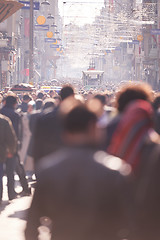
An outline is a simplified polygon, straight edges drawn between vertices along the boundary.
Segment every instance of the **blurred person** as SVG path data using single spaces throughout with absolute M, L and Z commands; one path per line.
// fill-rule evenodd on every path
M 28 102 L 28 108 L 26 113 L 23 113 L 22 118 L 23 131 L 22 146 L 19 152 L 19 155 L 22 162 L 23 163 L 26 174 L 29 180 L 32 180 L 32 176 L 34 171 L 34 168 L 33 159 L 28 156 L 28 149 L 30 142 L 31 136 L 31 132 L 29 126 L 29 124 L 30 118 L 35 109 L 36 105 L 35 101 L 31 100 L 32 101 Z
M 33 199 L 30 209 L 28 213 L 28 218 L 25 233 L 26 240 L 39 239 L 42 237 L 52 237 L 49 239 L 68 240 L 98 240 L 116 240 L 129 237 L 131 233 L 130 208 L 129 177 L 130 169 L 129 165 L 124 163 L 121 159 L 113 157 L 103 152 L 96 152 L 94 147 L 97 143 L 97 126 L 96 128 L 97 119 L 96 115 L 88 110 L 83 104 L 78 104 L 72 97 L 73 105 L 70 97 L 68 104 L 66 100 L 61 107 L 63 114 L 63 130 L 62 137 L 66 146 L 42 159 L 39 165 L 38 180 Z M 48 227 L 48 235 L 43 232 L 44 227 Z M 118 165 L 113 163 L 118 160 Z
M 31 157 L 33 157 L 33 138 L 35 134 L 36 125 L 38 120 L 41 116 L 50 112 L 54 110 L 55 106 L 55 102 L 54 99 L 50 98 L 48 98 L 43 101 L 43 107 L 40 111 L 40 109 L 33 112 L 32 113 L 30 116 L 29 121 L 29 127 L 31 134 L 30 140 L 28 148 L 28 155 Z
M 21 112 L 27 112 L 28 108 L 28 104 L 32 99 L 29 94 L 24 94 L 21 105 L 20 106 Z
M 58 107 L 59 107 L 59 106 L 61 102 L 61 98 L 58 94 L 57 96 L 54 96 L 53 98 L 55 101 L 55 106 Z
M 23 189 L 22 192 L 27 193 L 25 194 L 30 194 L 30 190 L 28 186 L 23 165 L 19 157 L 18 150 L 19 149 L 22 147 L 22 130 L 23 132 L 22 125 L 22 119 L 20 115 L 16 110 L 17 104 L 17 96 L 14 94 L 10 95 L 8 95 L 5 100 L 5 104 L 3 108 L 0 111 L 0 113 L 8 117 L 11 121 L 13 125 L 13 127 L 15 131 L 18 142 L 18 145 L 16 153 L 12 156 L 12 165 L 14 162 L 14 168 L 18 175 Z M 16 196 L 16 194 L 14 194 L 9 197 L 10 199 L 10 200 L 15 198 Z M 13 177 L 11 184 L 14 185 L 14 179 Z
M 0 93 L 0 109 L 1 109 L 3 105 L 2 106 L 3 94 Z
M 7 180 L 8 196 L 9 200 L 15 199 L 16 193 L 14 189 L 14 176 L 15 166 L 15 162 L 13 157 L 16 151 L 17 144 L 17 140 L 16 135 L 11 122 L 10 119 L 0 114 L 0 202 L 2 201 L 3 191 L 3 181 L 2 181 L 4 173 L 4 169 L 3 168 L 5 164 L 6 170 Z
M 4 115 L 10 119 L 13 125 L 17 138 L 19 142 L 20 145 L 22 136 L 21 129 L 21 120 L 20 115 L 16 112 L 17 102 L 17 96 L 15 94 L 11 94 L 13 95 L 6 96 L 4 105 L 0 111 L 0 113 Z
M 111 139 L 111 143 L 107 149 L 109 153 L 122 158 L 123 159 L 132 166 L 132 170 L 134 174 L 135 178 L 135 186 L 134 195 L 135 207 L 136 225 L 135 234 L 135 239 L 140 240 L 158 240 L 160 235 L 159 223 L 160 221 L 160 213 L 159 209 L 160 193 L 158 183 L 160 179 L 159 175 L 160 169 L 160 139 L 159 135 L 155 132 L 154 128 L 154 114 L 153 109 L 150 103 L 146 101 L 140 100 L 136 100 L 127 106 L 119 123 Z
M 54 110 L 50 112 L 44 112 L 37 121 L 35 131 L 33 137 L 33 157 L 35 161 L 35 165 L 39 159 L 57 150 L 58 149 L 62 146 L 62 141 L 60 135 L 62 129 L 61 128 L 61 121 L 59 117 L 59 106 L 56 107 L 52 109 Z M 71 85 L 66 85 L 61 89 L 60 94 L 60 96 L 62 100 L 62 102 L 69 97 L 74 97 L 74 91 Z
M 94 98 L 99 100 L 101 102 L 102 106 L 102 110 L 101 115 L 98 120 L 98 123 L 99 127 L 103 127 L 102 128 L 106 127 L 108 123 L 111 119 L 113 114 L 115 111 L 116 110 L 112 107 L 107 106 L 106 103 L 106 99 L 104 95 L 100 94 L 96 94 L 94 97 Z
M 117 115 L 107 124 L 106 129 L 106 137 L 103 148 L 105 150 L 110 143 L 112 137 L 120 120 L 123 115 L 123 113 L 128 104 L 135 100 L 139 99 L 144 100 L 150 102 L 152 102 L 153 96 L 151 87 L 147 84 L 143 83 L 139 83 L 139 84 L 128 84 L 123 87 L 122 88 L 117 94 L 116 99 L 116 103 Z
M 35 101 L 32 100 L 28 102 L 28 104 L 27 113 L 30 114 L 36 109 L 36 105 Z
M 70 85 L 64 85 L 61 90 L 59 94 L 62 100 L 62 101 L 67 98 L 67 97 L 75 95 L 74 94 L 74 90 L 72 86 Z
M 160 134 L 160 94 L 157 94 L 154 99 L 152 106 L 153 104 L 153 106 L 155 117 L 154 126 L 157 133 Z
M 50 90 L 49 93 L 50 98 L 54 98 L 55 95 L 56 97 L 56 92 L 54 90 Z
M 55 100 L 52 98 L 48 98 L 44 100 L 44 102 L 43 111 L 47 109 L 49 110 L 47 111 L 53 111 L 53 110 L 55 107 Z
M 37 97 L 37 99 L 42 99 L 43 101 L 45 97 L 44 93 L 40 92 L 38 92 Z
M 41 110 L 43 107 L 43 100 L 41 99 L 36 99 L 35 102 L 36 106 L 36 110 Z
M 154 98 L 152 105 L 154 110 L 157 111 L 160 109 L 160 93 L 157 93 Z
M 133 170 L 137 176 L 141 162 L 141 158 L 145 152 L 145 148 L 150 142 L 159 141 L 159 137 L 156 133 L 154 129 L 154 114 L 152 106 L 149 102 L 142 100 L 135 100 L 126 107 L 114 133 L 112 136 L 110 144 L 107 149 L 107 152 L 121 158 L 131 165 Z

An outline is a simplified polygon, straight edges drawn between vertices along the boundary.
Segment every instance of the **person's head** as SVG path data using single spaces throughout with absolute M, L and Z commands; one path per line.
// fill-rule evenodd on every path
M 111 142 L 107 150 L 111 154 L 119 157 L 131 164 L 134 170 L 141 161 L 141 157 L 143 154 L 145 144 L 151 140 L 153 142 L 159 142 L 159 135 L 155 132 L 153 128 L 154 122 L 154 114 L 152 106 L 149 102 L 142 100 L 136 100 L 128 104 L 122 115 L 119 123 L 112 137 Z
M 28 104 L 28 108 L 27 111 L 28 113 L 32 113 L 33 110 L 35 110 L 35 105 L 36 107 L 35 101 L 31 100 Z
M 36 99 L 36 110 L 38 110 L 42 109 L 43 105 L 43 103 L 42 99 Z
M 52 98 L 46 98 L 44 101 L 43 111 L 44 110 L 49 109 L 53 110 L 55 106 L 55 100 Z
M 61 97 L 58 95 L 57 95 L 53 97 L 55 104 L 56 108 L 57 107 L 60 105 L 61 101 Z
M 12 108 L 16 108 L 17 102 L 17 98 L 15 94 L 11 95 L 8 95 L 5 100 L 5 105 L 8 107 Z
M 156 95 L 153 102 L 153 107 L 156 112 L 160 107 L 160 93 Z
M 94 98 L 99 100 L 102 104 L 103 105 L 107 104 L 106 103 L 106 99 L 105 96 L 101 94 L 98 94 L 94 96 Z
M 72 86 L 70 85 L 65 85 L 61 90 L 59 94 L 62 100 L 62 101 L 67 98 L 67 97 L 72 96 L 74 95 L 74 91 Z
M 87 108 L 84 104 L 80 104 L 80 105 L 75 106 L 71 111 L 67 113 L 64 119 L 64 140 L 65 140 L 67 144 L 72 145 L 86 145 L 84 144 L 90 145 L 95 144 L 97 140 L 97 128 L 96 126 L 97 118 L 95 114 L 87 109 Z
M 27 103 L 32 100 L 32 99 L 29 94 L 24 94 L 23 97 L 23 102 Z
M 144 100 L 150 102 L 152 101 L 152 91 L 151 87 L 147 84 L 143 83 L 138 83 L 140 84 L 132 84 L 126 85 L 119 91 L 117 95 L 116 102 L 117 108 L 119 112 L 123 112 L 127 105 L 131 102 L 139 99 Z
M 44 97 L 44 94 L 41 92 L 40 91 L 37 95 L 37 99 L 42 99 L 43 101 Z
M 50 90 L 49 93 L 49 95 L 51 98 L 55 96 L 56 94 L 54 90 Z

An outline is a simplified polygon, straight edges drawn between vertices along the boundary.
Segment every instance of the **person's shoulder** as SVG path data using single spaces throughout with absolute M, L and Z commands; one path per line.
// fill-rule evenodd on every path
M 53 126 L 53 121 L 56 122 L 58 121 L 58 117 L 57 110 L 54 109 L 53 111 L 47 112 L 42 111 L 39 115 L 37 120 L 38 126 L 42 126 L 45 127 L 43 126 L 47 127 L 48 125 L 51 126 L 49 125 Z
M 0 123 L 4 125 L 10 125 L 11 123 L 10 119 L 6 116 L 0 113 Z
M 66 148 L 60 148 L 62 149 L 58 150 L 57 151 L 47 155 L 47 156 L 42 157 L 39 161 L 38 165 L 39 169 L 46 170 L 44 169 L 48 169 L 55 166 L 62 161 L 68 156 L 68 149 Z M 53 160 L 54 158 L 54 162 Z
M 111 172 L 117 173 L 123 176 L 127 176 L 131 174 L 131 170 L 132 170 L 130 165 L 118 157 L 111 155 L 103 151 L 96 151 L 94 155 L 94 161 L 99 164 L 103 166 L 106 169 Z
M 0 113 L 0 120 L 1 122 L 5 122 L 9 120 L 6 116 Z
M 102 169 L 107 173 L 110 172 L 110 173 L 126 176 L 130 175 L 131 171 L 131 166 L 123 161 L 123 160 L 117 157 L 108 154 L 103 151 L 97 151 L 90 149 L 84 148 L 63 148 L 54 153 L 51 154 L 41 159 L 38 165 L 38 172 L 47 172 L 51 170 L 52 168 L 52 171 L 63 168 L 66 163 L 71 166 L 76 166 L 80 168 L 84 166 L 84 168 L 88 164 L 89 168 L 95 166 L 97 172 Z

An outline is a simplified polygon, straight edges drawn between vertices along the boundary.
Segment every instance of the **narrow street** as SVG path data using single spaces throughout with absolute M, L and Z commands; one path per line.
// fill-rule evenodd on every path
M 8 201 L 7 191 L 6 184 L 6 177 L 3 178 L 3 179 L 5 186 L 4 188 L 3 201 L 0 206 L 0 224 L 1 228 L 0 229 L 1 235 L 1 239 L 4 240 L 24 240 L 24 230 L 26 223 L 26 211 L 29 207 L 31 202 L 32 197 L 24 197 L 18 198 L 9 202 Z M 19 193 L 20 188 L 18 185 L 16 188 L 17 193 L 18 191 Z

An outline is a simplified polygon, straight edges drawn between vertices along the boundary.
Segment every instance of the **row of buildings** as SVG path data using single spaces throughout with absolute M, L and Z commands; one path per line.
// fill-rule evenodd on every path
M 55 36 L 55 32 L 58 31 L 58 23 L 56 26 L 56 22 L 59 23 L 58 18 L 59 18 L 58 9 L 58 0 L 53 1 L 41 0 L 34 0 L 32 10 L 31 7 L 31 1 L 24 0 L 20 1 L 4 0 L 0 0 L 0 9 L 1 7 L 1 1 L 4 5 L 4 1 L 6 1 L 7 6 L 9 4 L 13 5 L 14 3 L 20 7 L 15 9 L 16 14 L 11 14 L 7 16 L 6 20 L 2 19 L 0 14 L 0 90 L 7 86 L 18 84 L 23 82 L 26 83 L 35 83 L 43 79 L 49 78 L 49 72 L 51 68 L 52 77 L 56 68 L 56 61 L 58 57 L 56 49 L 50 47 L 51 43 L 56 39 L 58 35 Z M 32 57 L 34 77 L 32 80 L 30 77 L 30 63 Z M 33 14 L 32 25 L 30 20 L 31 16 L 31 12 Z M 4 13 L 5 9 L 0 12 Z
M 105 0 L 105 6 L 102 10 L 100 16 L 98 16 L 96 21 L 99 22 L 104 23 L 106 18 L 108 23 L 104 24 L 110 29 L 105 30 L 105 35 L 107 31 L 107 35 L 105 39 L 106 43 L 108 38 L 111 42 L 105 45 L 106 49 L 106 53 L 103 57 L 103 61 L 99 60 L 97 62 L 98 68 L 102 68 L 99 70 L 104 70 L 105 78 L 108 81 L 118 82 L 127 80 L 138 81 L 145 81 L 151 84 L 154 89 L 160 89 L 160 25 L 159 27 L 160 19 L 160 0 L 144 0 L 140 1 L 136 0 L 132 1 L 128 0 L 115 0 Z
M 60 78 L 71 75 L 80 79 L 82 71 L 89 65 L 89 61 L 94 62 L 96 69 L 104 71 L 104 78 L 106 83 L 111 82 L 118 82 L 127 80 L 144 81 L 148 82 L 156 89 L 160 89 L 160 0 L 104 0 L 104 4 L 100 12 L 92 24 L 86 24 L 82 26 L 77 26 L 74 22 L 63 26 L 63 20 L 59 15 L 58 4 L 58 0 L 53 1 L 49 0 L 35 0 L 33 6 L 33 24 L 30 24 L 31 12 L 30 1 L 24 0 L 15 3 L 24 5 L 16 6 L 9 16 L 5 16 L 5 9 L 0 16 L 0 88 L 23 82 L 28 83 L 36 83 L 49 81 L 57 75 Z M 4 2 L 12 3 L 12 7 L 14 1 L 0 0 L 0 7 L 3 11 Z M 32 80 L 30 77 L 30 65 L 32 59 L 34 75 Z M 62 42 L 63 40 L 64 52 L 62 56 Z M 33 26 L 33 33 L 31 30 L 31 26 Z M 17 12 L 12 15 L 15 10 Z M 64 5 L 67 5 L 65 0 Z M 33 34 L 31 39 L 31 33 Z
M 82 70 L 86 70 L 90 62 L 94 62 L 95 69 L 104 71 L 104 83 L 118 83 L 122 81 L 145 81 L 151 84 L 154 89 L 160 89 L 160 28 L 159 24 L 160 20 L 160 0 L 104 0 L 104 5 L 92 24 L 86 24 L 82 26 L 78 26 L 73 22 L 64 26 L 63 38 L 66 55 L 63 62 L 67 67 L 66 69 L 64 65 L 64 75 L 67 75 L 67 68 L 71 68 L 74 78 L 76 75 L 80 78 Z

